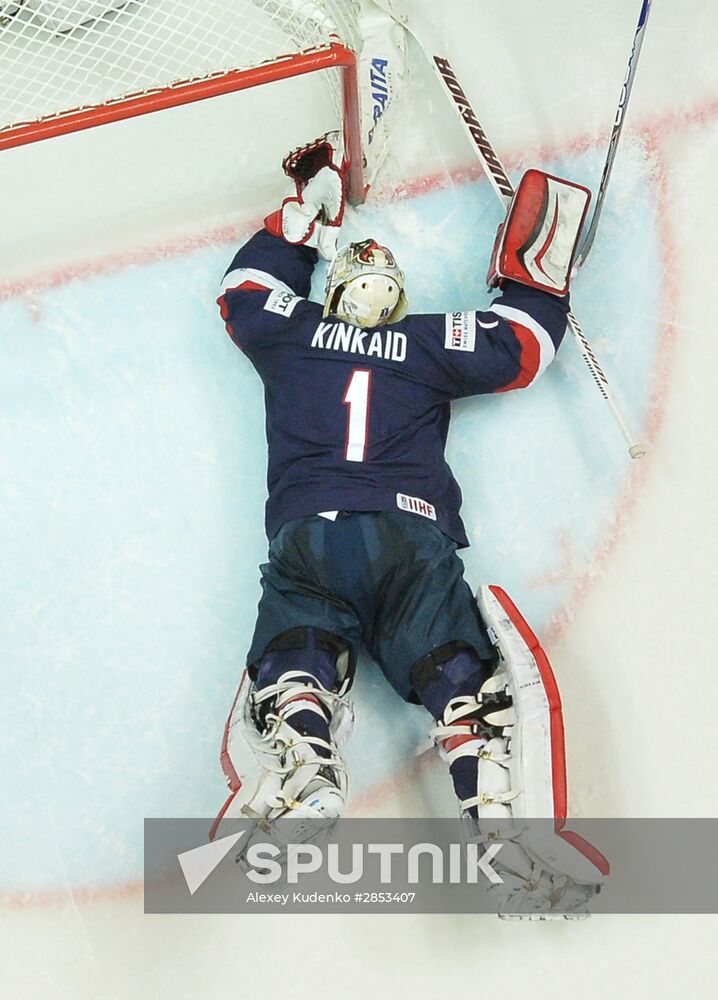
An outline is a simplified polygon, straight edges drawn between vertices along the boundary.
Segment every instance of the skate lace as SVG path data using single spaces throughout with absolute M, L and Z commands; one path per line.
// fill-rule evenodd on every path
M 480 716 L 484 708 L 484 702 L 479 698 L 468 696 L 461 696 L 451 700 L 446 707 L 442 720 L 430 730 L 429 735 L 436 744 L 442 744 L 446 741 L 456 737 L 473 736 L 489 740 L 491 727 L 484 723 Z M 503 758 L 493 757 L 498 760 Z
M 451 764 L 461 757 L 472 757 L 491 761 L 506 769 L 512 756 L 507 752 L 499 752 L 496 747 L 500 740 L 492 739 L 493 727 L 484 723 L 480 715 L 486 705 L 481 696 L 459 696 L 451 700 L 447 705 L 441 722 L 430 730 L 430 736 L 438 747 L 443 758 Z M 511 789 L 503 792 L 483 792 L 460 801 L 461 812 L 468 812 L 471 808 L 496 804 L 509 805 L 520 793 Z M 476 740 L 487 741 L 477 746 Z M 502 740 L 506 750 L 506 742 Z
M 277 712 L 269 711 L 265 718 L 266 731 L 260 737 L 263 753 L 270 756 L 263 763 L 267 769 L 283 775 L 290 774 L 300 767 L 315 765 L 320 768 L 325 768 L 335 782 L 339 784 L 338 772 L 346 773 L 346 766 L 334 742 L 319 737 L 301 734 L 292 728 L 291 723 L 281 713 L 281 709 Z M 324 706 L 331 716 L 340 704 L 340 698 L 317 683 L 309 684 L 297 680 L 295 676 L 306 676 L 294 671 L 295 677 L 290 673 L 284 676 L 288 678 L 253 692 L 252 697 L 255 714 L 262 704 L 280 699 L 287 703 L 297 696 L 310 695 Z M 328 756 L 317 753 L 299 758 L 292 754 L 292 749 L 299 745 L 325 750 Z

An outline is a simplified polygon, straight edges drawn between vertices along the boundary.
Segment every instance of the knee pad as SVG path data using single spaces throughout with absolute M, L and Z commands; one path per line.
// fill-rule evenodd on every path
M 472 647 L 463 642 L 453 642 L 431 652 L 422 658 L 413 665 L 410 675 L 412 685 L 421 702 L 436 720 L 441 719 L 449 703 L 459 695 L 476 695 L 484 682 L 493 673 L 494 665 L 481 659 Z
M 355 655 L 347 642 L 339 637 L 318 628 L 304 627 L 286 631 L 271 641 L 259 661 L 249 667 L 249 675 L 258 690 L 277 682 L 280 676 L 290 671 L 300 671 L 315 679 L 328 691 L 341 695 L 347 693 L 353 681 L 355 666 Z

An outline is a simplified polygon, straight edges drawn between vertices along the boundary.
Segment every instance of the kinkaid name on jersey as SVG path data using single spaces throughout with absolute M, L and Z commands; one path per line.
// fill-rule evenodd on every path
M 406 360 L 407 348 L 407 336 L 401 332 L 389 330 L 369 331 L 341 322 L 320 323 L 314 335 L 310 347 L 319 349 L 346 352 L 400 362 Z

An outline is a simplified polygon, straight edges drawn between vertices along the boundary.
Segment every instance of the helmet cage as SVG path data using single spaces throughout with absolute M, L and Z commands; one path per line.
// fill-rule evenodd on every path
M 374 322 L 361 324 L 368 327 L 396 322 L 406 314 L 408 304 L 404 290 L 404 275 L 390 250 L 371 239 L 350 244 L 340 250 L 331 265 L 327 277 L 324 316 L 335 315 L 350 322 L 357 322 L 356 316 L 341 313 L 342 298 L 345 292 L 352 293 L 349 287 L 356 279 L 368 276 L 383 276 L 389 278 L 396 284 L 398 291 L 397 301 L 389 314 L 378 319 Z

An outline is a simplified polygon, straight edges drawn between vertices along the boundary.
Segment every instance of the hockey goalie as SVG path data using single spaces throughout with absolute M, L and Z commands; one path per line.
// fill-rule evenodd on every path
M 226 817 L 249 816 L 268 830 L 276 820 L 337 819 L 344 811 L 349 786 L 341 748 L 351 729 L 352 710 L 348 700 L 358 650 L 365 647 L 402 698 L 422 704 L 434 720 L 432 736 L 446 762 L 469 836 L 485 840 L 498 819 L 509 841 L 494 865 L 502 876 L 497 908 L 505 915 L 582 915 L 609 868 L 597 850 L 564 829 L 566 792 L 561 704 L 547 657 L 511 599 L 500 588 L 481 586 L 477 599 L 465 580 L 457 549 L 469 545 L 460 516 L 461 492 L 444 457 L 452 399 L 529 389 L 555 357 L 566 331 L 571 269 L 590 193 L 578 185 L 533 169 L 526 174 L 495 240 L 488 281 L 499 292 L 487 311 L 410 314 L 402 271 L 392 251 L 370 237 L 337 249 L 344 211 L 345 168 L 339 135 L 330 134 L 290 154 L 283 164 L 291 185 L 280 207 L 236 254 L 224 277 L 219 304 L 226 329 L 264 383 L 268 440 L 267 561 L 262 567 L 262 594 L 244 682 L 228 721 L 221 758 L 232 792 L 213 829 Z M 261 773 L 257 781 L 242 786 L 234 760 L 241 731 L 255 750 Z M 320 254 L 330 262 L 324 304 L 309 301 L 311 278 Z M 530 818 L 552 818 L 550 836 L 538 835 Z

